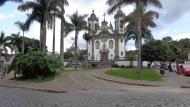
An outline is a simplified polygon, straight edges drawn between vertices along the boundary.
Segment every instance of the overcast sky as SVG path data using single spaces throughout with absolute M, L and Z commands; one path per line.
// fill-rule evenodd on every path
M 157 11 L 161 14 L 158 20 L 156 20 L 157 26 L 157 27 L 152 29 L 152 31 L 154 38 L 159 39 L 160 39 L 166 36 L 170 36 L 174 39 L 189 38 L 190 34 L 190 0 L 183 0 L 183 2 L 180 1 L 182 0 L 161 0 L 162 6 L 163 4 L 163 9 L 157 9 L 150 7 L 149 8 Z M 103 20 L 103 14 L 107 12 L 108 7 L 106 4 L 106 0 L 67 0 L 69 1 L 69 5 L 66 9 L 66 15 L 65 15 L 68 21 L 70 20 L 66 16 L 73 14 L 77 9 L 80 14 L 86 14 L 90 15 L 91 14 L 93 9 L 94 9 L 95 13 L 99 18 L 99 22 L 100 24 Z M 5 31 L 6 35 L 10 35 L 11 33 L 15 33 L 19 32 L 19 29 L 13 24 L 17 21 L 25 21 L 26 17 L 26 13 L 22 13 L 17 11 L 17 8 L 19 4 L 9 2 L 4 5 L 4 6 L 0 7 L 0 31 Z M 28 37 L 39 39 L 39 28 L 40 28 L 38 23 L 33 23 L 30 29 L 26 34 L 27 38 Z M 60 21 L 58 18 L 56 25 L 56 51 L 59 52 L 60 42 Z M 48 29 L 47 38 L 47 42 L 48 50 L 52 52 L 52 31 Z M 69 48 L 72 44 L 73 42 L 70 38 L 75 35 L 72 32 L 65 40 L 65 48 Z M 85 48 L 85 42 L 82 38 L 82 36 L 83 32 L 81 32 L 79 36 L 79 44 L 80 48 Z M 122 9 L 126 15 L 130 13 L 133 9 L 133 6 L 129 6 Z M 107 13 L 106 17 L 106 21 L 110 22 L 111 21 L 113 25 L 114 24 L 113 15 L 108 15 Z M 134 43 L 132 40 L 131 42 L 127 44 L 126 48 L 129 50 L 130 49 L 134 49 Z

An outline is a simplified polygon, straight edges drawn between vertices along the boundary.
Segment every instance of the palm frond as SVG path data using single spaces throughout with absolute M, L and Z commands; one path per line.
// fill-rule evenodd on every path
M 29 1 L 30 2 L 26 2 L 20 5 L 19 5 L 17 9 L 20 11 L 27 11 L 27 10 L 36 8 L 40 5 L 38 3 Z
M 162 4 L 161 4 L 160 0 L 143 0 L 146 5 L 148 4 L 146 3 L 148 3 L 155 6 L 159 8 L 162 8 Z

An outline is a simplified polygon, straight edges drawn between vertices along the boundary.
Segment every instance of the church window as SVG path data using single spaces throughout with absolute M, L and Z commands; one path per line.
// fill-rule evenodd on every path
M 100 42 L 98 41 L 95 42 L 96 49 L 99 49 L 100 45 Z
M 112 49 L 113 49 L 113 40 L 110 40 L 109 43 L 109 48 Z
M 123 56 L 123 52 L 121 52 L 121 56 Z
M 121 39 L 121 42 L 123 42 L 123 39 Z

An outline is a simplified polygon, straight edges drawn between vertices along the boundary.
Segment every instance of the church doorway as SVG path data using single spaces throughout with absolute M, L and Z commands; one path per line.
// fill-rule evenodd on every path
M 101 61 L 102 65 L 104 65 L 108 64 L 108 53 L 106 52 L 102 52 L 101 55 Z

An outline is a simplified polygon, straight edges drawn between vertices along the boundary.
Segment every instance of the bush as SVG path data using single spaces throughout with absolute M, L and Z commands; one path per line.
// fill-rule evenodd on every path
M 119 67 L 117 64 L 112 64 L 112 67 L 116 68 Z
M 28 52 L 30 53 L 22 54 L 18 54 L 14 59 L 11 64 L 10 70 L 14 70 L 16 73 L 22 75 L 24 77 L 29 78 L 44 77 L 50 75 L 55 74 L 56 70 L 62 66 L 62 62 L 57 59 L 52 58 L 44 54 L 36 52 Z
M 121 68 L 125 68 L 125 66 L 123 65 L 121 65 Z
M 95 68 L 99 65 L 97 63 L 93 63 L 90 65 L 94 68 Z
M 129 66 L 126 67 L 128 68 L 134 68 L 134 66 L 133 65 L 129 65 Z

